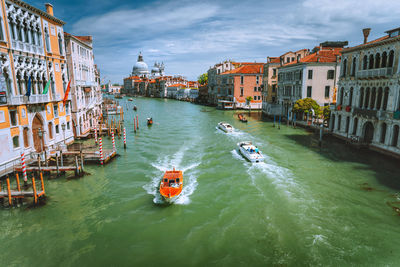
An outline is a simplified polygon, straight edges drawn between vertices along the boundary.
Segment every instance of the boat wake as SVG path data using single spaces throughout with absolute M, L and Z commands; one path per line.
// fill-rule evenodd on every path
M 200 165 L 201 161 L 195 162 L 183 163 L 183 159 L 186 151 L 190 149 L 186 146 L 182 146 L 184 147 L 181 149 L 171 157 L 167 157 L 160 159 L 156 162 L 151 164 L 154 168 L 151 174 L 151 181 L 147 184 L 143 186 L 147 193 L 154 196 L 153 202 L 157 204 L 166 204 L 159 192 L 159 187 L 160 181 L 165 171 L 171 170 L 174 166 L 176 170 L 182 170 L 184 178 L 184 182 L 182 191 L 178 198 L 174 202 L 174 204 L 186 205 L 190 203 L 190 197 L 194 192 L 198 184 L 197 181 L 198 174 L 196 168 Z
M 265 159 L 264 162 L 252 163 L 247 161 L 240 153 L 237 149 L 231 151 L 232 156 L 236 159 L 241 160 L 248 169 L 248 173 L 251 178 L 252 184 L 257 187 L 256 180 L 261 174 L 265 174 L 261 177 L 266 177 L 277 187 L 283 189 L 286 194 L 291 195 L 293 191 L 298 191 L 298 186 L 293 178 L 293 174 L 290 170 L 280 166 L 271 159 L 266 155 L 264 154 Z
M 260 173 L 265 174 L 268 179 L 278 188 L 282 189 L 288 196 L 291 196 L 293 192 L 297 192 L 300 188 L 296 182 L 293 178 L 293 174 L 290 170 L 280 166 L 267 157 L 266 156 L 265 162 L 256 163 L 252 164 L 248 171 L 252 178 L 253 185 L 256 185 L 256 179 Z

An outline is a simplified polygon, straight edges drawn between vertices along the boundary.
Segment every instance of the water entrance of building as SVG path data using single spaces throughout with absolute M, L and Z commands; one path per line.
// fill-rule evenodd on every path
M 372 142 L 374 134 L 374 127 L 372 123 L 371 122 L 367 122 L 364 126 L 364 141 L 369 144 L 370 143 Z
M 32 124 L 32 128 L 33 140 L 35 149 L 38 153 L 43 151 L 44 143 L 43 144 L 44 132 L 44 128 L 42 120 L 39 114 L 36 114 L 33 120 Z M 42 137 L 39 136 L 39 128 L 42 132 Z

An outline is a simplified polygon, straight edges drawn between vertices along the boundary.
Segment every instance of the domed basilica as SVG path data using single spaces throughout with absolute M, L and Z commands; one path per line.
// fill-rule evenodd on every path
M 148 69 L 148 65 L 144 62 L 142 55 L 140 51 L 137 62 L 134 65 L 132 71 L 132 76 L 136 76 L 149 78 L 149 77 L 151 73 L 151 77 L 157 77 L 164 76 L 164 70 L 165 68 L 164 63 L 159 63 L 155 62 L 150 74 Z

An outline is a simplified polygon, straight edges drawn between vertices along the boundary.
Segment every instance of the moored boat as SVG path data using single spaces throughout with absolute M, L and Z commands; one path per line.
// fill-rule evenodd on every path
M 239 151 L 242 155 L 244 157 L 251 162 L 259 162 L 264 160 L 264 157 L 257 147 L 253 145 L 251 141 L 245 141 L 237 143 Z
M 247 121 L 246 117 L 242 114 L 238 114 L 238 117 L 241 122 L 247 122 Z
M 176 171 L 175 168 L 171 171 L 166 171 L 160 183 L 159 191 L 161 195 L 165 200 L 166 202 L 171 203 L 175 201 L 178 198 L 182 191 L 183 185 L 183 175 L 182 171 Z
M 147 125 L 150 126 L 153 124 L 153 119 L 151 118 L 147 118 Z
M 221 122 L 219 123 L 218 124 L 218 128 L 227 133 L 229 132 L 233 132 L 234 128 L 229 124 L 225 122 Z
M 134 111 L 138 111 L 137 110 L 136 104 L 133 108 Z
M 128 101 L 133 101 L 133 98 L 129 98 Z

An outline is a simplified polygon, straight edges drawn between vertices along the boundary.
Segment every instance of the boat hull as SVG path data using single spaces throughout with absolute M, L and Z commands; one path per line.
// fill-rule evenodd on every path
M 239 152 L 244 158 L 253 163 L 256 163 L 264 161 L 264 157 L 261 153 L 255 154 L 250 154 L 243 148 L 239 146 L 238 148 Z

